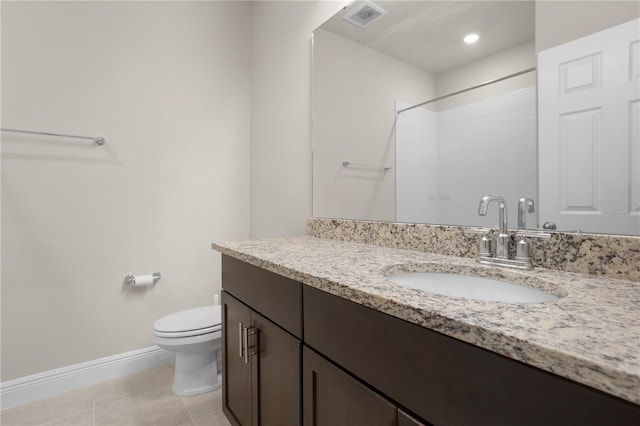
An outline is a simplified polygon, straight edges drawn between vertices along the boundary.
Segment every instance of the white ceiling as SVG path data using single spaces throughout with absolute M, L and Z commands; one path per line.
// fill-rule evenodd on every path
M 477 1 L 376 1 L 372 2 L 389 12 L 372 22 L 364 28 L 360 28 L 344 20 L 342 16 L 361 6 L 362 1 L 357 1 L 335 15 L 321 26 L 320 28 L 357 42 L 428 71 L 436 75 L 440 73 L 534 39 L 535 0 L 505 1 Z M 461 40 L 465 35 L 472 32 L 479 33 L 480 39 L 476 44 L 468 45 Z

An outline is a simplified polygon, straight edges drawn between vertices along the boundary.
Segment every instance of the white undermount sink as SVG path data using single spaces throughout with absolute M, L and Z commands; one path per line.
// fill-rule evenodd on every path
M 491 301 L 513 303 L 532 303 L 557 301 L 559 297 L 550 293 L 537 289 L 509 282 L 499 281 L 491 278 L 479 277 L 446 272 L 401 272 L 385 276 L 387 279 L 395 283 L 405 286 L 439 295 L 451 296 L 483 301 Z

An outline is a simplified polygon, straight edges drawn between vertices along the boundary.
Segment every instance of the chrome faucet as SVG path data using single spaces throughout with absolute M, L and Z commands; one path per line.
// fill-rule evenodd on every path
M 503 259 L 509 258 L 509 245 L 510 237 L 507 233 L 507 205 L 504 197 L 495 195 L 486 195 L 481 200 L 478 209 L 478 214 L 482 216 L 486 216 L 489 204 L 492 202 L 497 202 L 499 209 L 499 234 L 497 238 L 496 251 L 496 257 Z
M 486 216 L 489 204 L 495 201 L 498 205 L 499 213 L 499 221 L 498 234 L 496 243 L 495 258 L 491 249 L 491 242 L 489 234 L 483 236 L 480 242 L 479 253 L 477 260 L 479 263 L 496 265 L 520 269 L 528 269 L 532 268 L 531 260 L 528 256 L 528 246 L 525 240 L 523 248 L 518 245 L 518 255 L 515 259 L 511 257 L 509 252 L 511 237 L 508 232 L 507 225 L 508 212 L 505 198 L 497 195 L 485 195 L 481 200 L 478 209 L 478 214 L 482 216 Z M 524 217 L 526 208 L 530 212 L 534 212 L 535 207 L 533 202 L 530 198 L 522 197 L 518 206 L 519 210 L 518 221 L 524 225 L 525 221 Z

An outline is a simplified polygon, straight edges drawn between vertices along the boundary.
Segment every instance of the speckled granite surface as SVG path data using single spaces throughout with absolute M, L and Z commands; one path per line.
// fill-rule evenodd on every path
M 279 239 L 216 243 L 212 248 L 228 255 L 363 305 L 498 353 L 595 388 L 640 405 L 640 285 L 633 282 L 538 268 L 525 272 L 478 265 L 473 259 L 305 236 Z M 563 298 L 552 303 L 512 304 L 497 302 L 483 302 L 437 295 L 394 284 L 385 278 L 385 274 L 401 270 L 451 271 L 516 281 L 529 286 L 541 287 Z M 438 241 L 438 232 L 432 237 Z
M 528 237 L 533 264 L 538 267 L 556 270 L 603 276 L 640 282 L 640 237 L 594 234 L 572 233 L 546 233 L 531 231 L 540 238 Z M 482 228 L 470 228 L 451 226 L 334 219 L 310 218 L 307 222 L 307 234 L 315 237 L 357 242 L 471 258 L 475 258 Z

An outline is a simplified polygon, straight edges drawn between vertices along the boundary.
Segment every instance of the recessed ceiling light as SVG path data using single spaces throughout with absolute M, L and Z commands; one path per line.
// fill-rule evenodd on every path
M 474 33 L 473 33 L 466 35 L 463 40 L 465 41 L 464 42 L 468 44 L 472 44 L 478 41 L 479 39 L 479 35 Z

